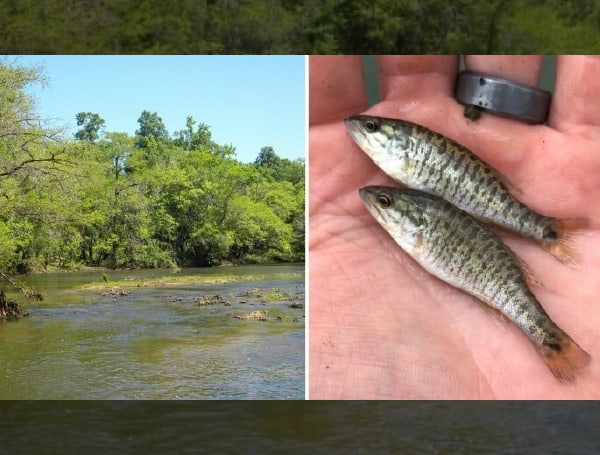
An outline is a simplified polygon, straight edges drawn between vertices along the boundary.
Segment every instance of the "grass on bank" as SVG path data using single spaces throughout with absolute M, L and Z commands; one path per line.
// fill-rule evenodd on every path
M 187 284 L 222 284 L 238 282 L 246 282 L 263 281 L 268 279 L 285 280 L 289 280 L 303 278 L 304 273 L 282 273 L 271 274 L 257 274 L 233 275 L 229 274 L 207 275 L 194 275 L 182 276 L 173 274 L 152 278 L 137 278 L 134 276 L 118 280 L 112 280 L 103 273 L 99 278 L 98 283 L 91 283 L 80 286 L 80 289 L 107 291 L 113 288 L 163 287 L 172 286 L 177 286 Z M 272 293 L 267 293 L 267 298 L 277 300 L 279 296 Z

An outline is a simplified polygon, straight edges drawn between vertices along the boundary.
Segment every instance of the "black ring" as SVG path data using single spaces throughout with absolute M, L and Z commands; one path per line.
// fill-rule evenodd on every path
M 471 105 L 496 115 L 517 119 L 529 123 L 542 123 L 546 121 L 550 105 L 551 93 L 547 91 L 506 79 L 486 74 L 469 71 L 464 71 L 458 74 L 455 98 L 462 104 Z

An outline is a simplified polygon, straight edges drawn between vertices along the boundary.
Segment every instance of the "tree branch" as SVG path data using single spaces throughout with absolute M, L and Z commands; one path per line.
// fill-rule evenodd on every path
M 28 302 L 32 299 L 40 301 L 44 299 L 39 293 L 28 288 L 23 285 L 17 281 L 13 279 L 2 270 L 0 268 L 0 276 L 10 283 L 14 287 L 20 289 L 23 294 Z

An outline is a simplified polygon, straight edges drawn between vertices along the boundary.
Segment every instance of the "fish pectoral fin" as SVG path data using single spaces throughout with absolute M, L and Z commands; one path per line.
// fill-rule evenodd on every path
M 521 269 L 523 273 L 528 286 L 532 287 L 535 286 L 541 288 L 547 288 L 543 282 L 531 269 L 525 261 L 521 258 L 517 256 L 518 261 Z
M 502 183 L 510 194 L 510 195 L 514 197 L 518 197 L 522 195 L 523 194 L 520 188 L 519 188 L 515 185 L 503 175 L 500 175 L 499 178 Z

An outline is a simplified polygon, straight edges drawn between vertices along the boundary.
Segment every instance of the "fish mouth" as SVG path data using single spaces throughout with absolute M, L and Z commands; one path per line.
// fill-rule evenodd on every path
M 374 218 L 378 219 L 379 215 L 379 209 L 377 203 L 377 194 L 378 192 L 377 187 L 372 186 L 368 186 L 359 189 L 358 191 L 363 204 L 366 209 Z
M 360 130 L 360 124 L 361 120 L 360 120 L 359 116 L 352 116 L 344 119 L 344 123 L 348 131 L 354 135 L 356 131 Z
M 366 186 L 368 187 L 363 187 L 358 190 L 361 198 L 364 202 L 368 202 L 373 200 L 377 192 L 377 187 L 371 186 Z
M 367 140 L 365 132 L 363 129 L 363 116 L 352 116 L 344 119 L 345 126 L 348 133 L 353 140 L 361 149 L 365 150 L 367 147 Z

